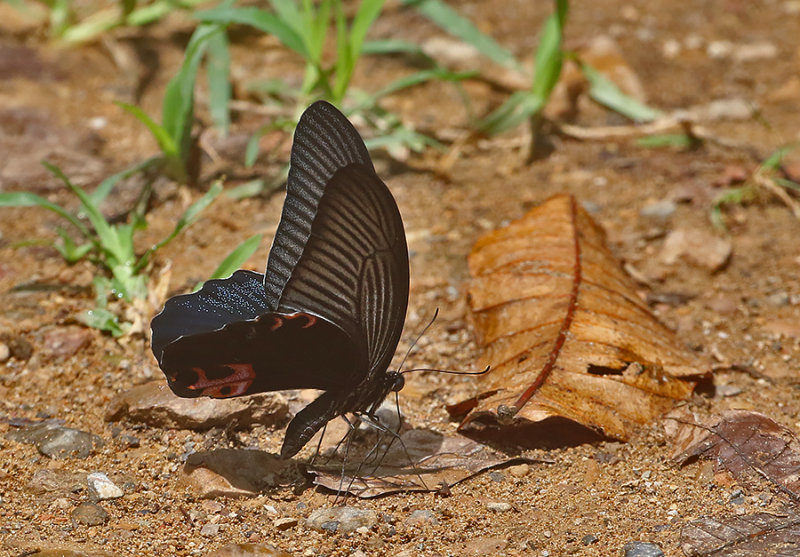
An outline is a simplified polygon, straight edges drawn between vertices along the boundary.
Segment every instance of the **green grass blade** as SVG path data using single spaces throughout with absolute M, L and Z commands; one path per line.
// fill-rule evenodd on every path
M 225 31 L 223 25 L 202 24 L 196 28 L 190 39 L 185 51 L 184 60 L 180 70 L 168 83 L 162 105 L 162 125 L 177 147 L 179 160 L 185 164 L 188 157 L 194 116 L 194 91 L 197 73 L 199 65 L 205 54 L 210 38 Z
M 90 238 L 91 234 L 88 228 L 74 215 L 62 207 L 42 197 L 30 192 L 8 192 L 4 193 L 0 193 L 0 207 L 39 207 L 56 213 L 78 229 L 84 237 Z
M 563 64 L 562 33 L 565 20 L 561 19 L 559 10 L 548 17 L 543 26 L 541 36 L 535 57 L 535 64 L 533 81 L 531 89 L 532 94 L 541 100 L 542 105 L 545 104 L 559 78 Z
M 137 273 L 147 265 L 152 254 L 165 246 L 170 242 L 186 228 L 195 222 L 201 212 L 205 210 L 216 198 L 223 190 L 221 183 L 217 181 L 211 187 L 201 198 L 190 206 L 183 214 L 170 234 L 159 242 L 148 249 L 142 256 L 133 268 L 133 272 Z
M 426 17 L 448 33 L 457 37 L 476 48 L 479 52 L 498 64 L 519 71 L 523 70 L 512 53 L 500 45 L 491 37 L 483 33 L 468 19 L 462 16 L 440 0 L 403 0 L 404 4 L 413 6 Z
M 224 278 L 229 276 L 243 265 L 255 252 L 258 248 L 262 239 L 262 234 L 255 234 L 241 243 L 225 258 L 211 275 L 208 280 Z
M 223 134 L 227 135 L 230 122 L 230 114 L 228 108 L 231 97 L 231 89 L 229 80 L 230 70 L 230 56 L 228 39 L 226 33 L 220 33 L 209 38 L 208 49 L 208 58 L 206 68 L 209 92 L 209 101 L 211 117 L 217 128 L 221 130 Z
M 73 264 L 84 258 L 95 246 L 91 243 L 86 243 L 81 245 L 77 245 L 70 235 L 66 233 L 63 229 L 59 227 L 57 232 L 62 241 L 61 245 L 56 242 L 55 247 L 69 265 Z
M 368 96 L 353 112 L 368 109 L 376 104 L 382 98 L 407 88 L 416 86 L 431 80 L 446 81 L 458 81 L 471 78 L 478 74 L 475 72 L 455 72 L 442 68 L 422 70 L 400 78 L 392 82 L 378 91 Z
M 98 186 L 89 196 L 94 204 L 99 206 L 109 194 L 118 182 L 161 162 L 158 157 L 151 157 L 103 180 Z
M 156 141 L 161 151 L 168 157 L 178 157 L 179 154 L 177 145 L 172 138 L 165 127 L 157 123 L 139 107 L 121 102 L 116 102 L 116 104 L 134 116 L 147 127 Z
M 369 29 L 382 10 L 384 4 L 384 0 L 363 0 L 351 25 L 349 36 L 349 43 L 350 55 L 353 61 L 357 61 L 362 51 L 362 47 L 367 33 Z
M 587 64 L 581 63 L 582 70 L 590 85 L 589 93 L 594 100 L 612 110 L 619 113 L 636 122 L 648 122 L 656 119 L 664 114 L 660 111 L 654 109 L 623 93 L 615 83 Z
M 274 14 L 254 7 L 243 7 L 237 8 L 227 7 L 195 12 L 194 17 L 204 22 L 209 23 L 215 22 L 224 24 L 235 23 L 248 25 L 268 34 L 274 35 L 288 48 L 298 53 L 305 59 L 309 59 L 309 53 L 303 40 L 294 28 Z
M 478 124 L 478 130 L 489 135 L 494 135 L 515 127 L 542 109 L 544 105 L 544 100 L 533 95 L 528 91 L 518 91 L 510 96 L 507 101 L 491 114 Z
M 361 51 L 362 55 L 379 55 L 406 54 L 418 57 L 423 59 L 427 62 L 432 64 L 436 62 L 422 50 L 418 44 L 398 39 L 377 39 L 373 40 L 364 40 Z
M 107 222 L 97 206 L 83 189 L 73 184 L 59 168 L 44 160 L 43 165 L 58 178 L 78 197 L 85 212 L 99 240 L 99 247 L 110 261 L 108 262 L 109 266 L 130 260 L 133 255 L 131 250 L 126 250 L 116 229 Z

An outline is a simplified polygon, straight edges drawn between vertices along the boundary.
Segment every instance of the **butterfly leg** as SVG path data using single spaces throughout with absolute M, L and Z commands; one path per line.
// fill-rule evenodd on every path
M 309 465 L 313 465 L 313 464 L 319 455 L 323 439 L 326 432 L 327 426 L 327 422 L 323 427 L 320 433 L 320 437 L 314 454 L 309 461 Z
M 381 462 L 388 452 L 394 440 L 400 441 L 399 442 L 407 459 L 414 469 L 414 472 L 419 480 L 421 485 L 426 490 L 430 490 L 421 475 L 418 469 L 399 433 L 383 425 L 378 418 L 377 415 L 373 416 L 366 414 L 360 416 L 363 421 L 378 430 L 391 436 L 392 439 L 386 449 L 381 460 Z

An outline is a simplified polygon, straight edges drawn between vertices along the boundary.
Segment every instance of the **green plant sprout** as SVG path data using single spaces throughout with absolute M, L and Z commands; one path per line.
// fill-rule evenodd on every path
M 214 24 L 201 24 L 193 33 L 187 45 L 183 63 L 179 71 L 168 83 L 162 104 L 162 123 L 157 123 L 139 107 L 121 102 L 117 104 L 133 115 L 146 126 L 156 141 L 161 151 L 161 159 L 167 176 L 183 184 L 190 180 L 190 162 L 192 155 L 192 130 L 194 122 L 194 89 L 200 65 L 204 58 L 208 57 L 207 68 L 210 98 L 210 110 L 217 126 L 226 132 L 229 121 L 228 106 L 230 98 L 230 86 L 228 80 L 230 60 L 228 43 L 224 25 Z
M 136 232 L 147 227 L 143 209 L 139 208 L 132 212 L 128 223 L 110 224 L 101 213 L 99 205 L 116 182 L 138 169 L 131 169 L 108 178 L 91 194 L 71 182 L 59 168 L 44 161 L 45 167 L 58 178 L 79 199 L 80 209 L 88 222 L 84 222 L 78 214 L 69 211 L 61 206 L 31 192 L 12 192 L 0 193 L 0 207 L 30 207 L 37 206 L 54 212 L 68 222 L 78 233 L 74 236 L 61 229 L 57 230 L 61 241 L 55 244 L 60 254 L 71 264 L 86 257 L 108 274 L 95 277 L 94 284 L 97 297 L 97 307 L 86 314 L 83 319 L 87 324 L 118 336 L 126 332 L 125 324 L 120 323 L 117 316 L 107 309 L 107 301 L 109 297 L 130 302 L 147 298 L 147 277 L 145 272 L 154 254 L 169 243 L 179 234 L 196 221 L 202 211 L 210 205 L 222 190 L 221 183 L 216 183 L 197 201 L 184 212 L 169 235 L 139 255 L 134 251 L 134 237 Z
M 136 27 L 151 24 L 176 11 L 189 11 L 208 0 L 156 0 L 149 2 L 133 0 L 123 0 L 119 2 L 105 3 L 98 9 L 85 15 L 94 6 L 76 3 L 72 0 L 45 0 L 35 3 L 18 0 L 6 0 L 22 13 L 34 18 L 47 20 L 50 36 L 66 44 L 74 45 L 95 40 L 101 35 L 119 27 Z
M 254 7 L 237 7 L 226 5 L 195 13 L 196 17 L 206 24 L 228 25 L 233 23 L 248 25 L 278 38 L 284 46 L 301 56 L 305 63 L 304 77 L 299 89 L 293 89 L 280 80 L 271 80 L 258 85 L 259 92 L 267 96 L 278 96 L 282 101 L 295 100 L 295 110 L 283 117 L 279 117 L 253 135 L 246 151 L 245 164 L 251 166 L 258 155 L 258 142 L 263 135 L 277 129 L 289 131 L 293 128 L 299 114 L 311 100 L 322 98 L 342 107 L 355 98 L 355 106 L 344 112 L 350 115 L 356 113 L 364 115 L 368 122 L 382 118 L 386 113 L 377 107 L 381 98 L 405 88 L 412 87 L 431 80 L 457 81 L 476 74 L 472 72 L 453 72 L 437 66 L 431 58 L 424 55 L 417 45 L 397 40 L 366 40 L 367 32 L 382 10 L 385 0 L 363 0 L 351 21 L 345 17 L 342 0 L 324 0 L 314 3 L 309 0 L 269 0 L 270 10 Z M 391 53 L 412 53 L 420 55 L 433 66 L 404 77 L 372 94 L 355 92 L 351 86 L 351 80 L 358 61 L 364 54 L 387 54 Z M 398 118 L 383 118 L 383 122 L 392 122 L 394 126 L 381 129 L 380 145 L 388 146 L 409 146 L 416 149 L 431 143 L 430 139 L 402 125 Z M 331 61 L 326 59 L 324 49 L 331 28 L 335 30 L 336 54 Z
M 616 85 L 589 65 L 582 62 L 576 54 L 563 49 L 563 32 L 569 9 L 569 0 L 554 0 L 555 9 L 543 24 L 540 34 L 539 44 L 535 53 L 534 72 L 530 88 L 513 93 L 501 106 L 476 124 L 478 131 L 490 135 L 495 135 L 516 127 L 526 121 L 530 122 L 535 135 L 542 122 L 541 115 L 560 76 L 564 61 L 569 58 L 576 61 L 589 84 L 589 96 L 597 102 L 637 122 L 651 121 L 662 114 L 624 94 Z M 522 71 L 522 66 L 510 52 L 479 30 L 470 22 L 440 0 L 405 0 L 404 4 L 411 5 L 448 33 L 464 41 L 496 63 L 516 71 Z
M 800 184 L 780 176 L 782 162 L 787 155 L 800 147 L 800 143 L 795 142 L 777 149 L 756 169 L 743 185 L 727 189 L 716 196 L 712 203 L 709 217 L 714 227 L 720 230 L 728 230 L 721 210 L 727 205 L 737 205 L 749 202 L 758 198 L 759 191 L 766 191 L 777 197 L 788 207 L 792 210 L 795 218 L 800 219 L 800 202 L 789 193 L 800 194 Z

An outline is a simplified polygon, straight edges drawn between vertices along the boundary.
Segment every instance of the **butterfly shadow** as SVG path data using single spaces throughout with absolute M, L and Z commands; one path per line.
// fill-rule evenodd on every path
M 509 456 L 462 436 L 451 436 L 427 429 L 411 429 L 401 433 L 398 439 L 391 440 L 385 433 L 379 439 L 377 443 L 365 444 L 349 451 L 346 460 L 336 457 L 309 465 L 308 470 L 314 477 L 314 484 L 338 494 L 346 493 L 361 498 L 371 498 L 405 492 L 448 492 L 449 488 L 487 470 L 522 462 L 532 462 L 532 459 Z
M 295 483 L 298 479 L 297 467 L 290 461 L 282 459 L 277 455 L 254 449 L 215 449 L 207 451 L 200 451 L 189 455 L 184 465 L 184 473 L 191 483 L 200 487 L 204 497 L 232 496 L 249 497 Z

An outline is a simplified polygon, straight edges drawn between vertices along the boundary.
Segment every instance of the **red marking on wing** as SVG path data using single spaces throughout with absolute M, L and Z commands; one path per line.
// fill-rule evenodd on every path
M 217 379 L 208 379 L 204 369 L 196 367 L 192 369 L 199 376 L 195 383 L 188 386 L 189 390 L 201 390 L 201 395 L 216 398 L 225 398 L 239 396 L 245 394 L 255 379 L 255 373 L 251 364 L 247 363 L 238 363 L 234 364 L 225 364 L 222 366 L 231 369 L 233 373 Z M 222 391 L 226 387 L 230 389 L 224 392 Z
M 283 321 L 282 317 L 274 316 L 275 321 L 273 323 L 270 328 L 271 331 L 275 331 L 283 325 Z
M 305 317 L 307 321 L 305 324 L 301 325 L 301 328 L 306 328 L 310 327 L 316 323 L 317 319 L 315 316 L 305 313 L 298 313 L 286 316 L 287 319 L 295 319 L 299 317 Z

